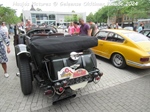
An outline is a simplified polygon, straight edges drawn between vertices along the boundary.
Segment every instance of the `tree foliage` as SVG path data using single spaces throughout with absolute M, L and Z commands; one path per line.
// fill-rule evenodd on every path
M 107 5 L 99 9 L 96 13 L 92 15 L 91 13 L 87 16 L 87 20 L 91 19 L 95 21 L 96 22 L 107 22 L 107 19 L 110 17 L 114 17 L 115 15 L 116 19 L 116 22 L 118 22 L 119 18 L 124 16 L 125 15 L 129 16 L 131 18 L 146 18 L 150 17 L 150 0 L 115 0 L 114 2 Z
M 77 22 L 81 16 L 74 13 L 76 12 L 73 10 L 72 11 L 73 14 L 68 16 L 65 16 L 64 21 L 67 22 L 72 22 L 76 21 Z
M 11 9 L 10 7 L 5 7 L 1 5 L 0 8 L 0 22 L 3 22 L 4 21 L 9 24 L 13 24 L 11 23 L 15 24 L 21 21 L 21 20 L 18 16 L 17 18 L 16 11 L 15 9 Z
M 73 15 L 65 16 L 65 20 L 63 21 L 68 22 L 72 22 L 76 21 L 77 23 L 78 19 L 79 21 L 80 15 L 74 14 Z
M 94 14 L 92 13 L 90 13 L 86 18 L 87 21 L 91 21 L 95 22 Z

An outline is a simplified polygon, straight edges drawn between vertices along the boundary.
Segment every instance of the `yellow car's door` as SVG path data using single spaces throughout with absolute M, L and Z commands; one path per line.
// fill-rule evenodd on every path
M 119 52 L 122 50 L 120 49 L 123 44 L 123 43 L 125 39 L 121 36 L 113 32 L 110 32 L 107 37 L 105 43 L 103 43 L 103 56 L 107 58 L 111 58 L 110 57 L 112 53 L 118 51 Z
M 95 47 L 91 50 L 93 50 L 95 54 L 102 56 L 105 56 L 104 48 L 105 46 L 106 40 L 105 40 L 108 34 L 108 32 L 106 31 L 99 31 L 96 36 L 98 39 L 98 46 Z

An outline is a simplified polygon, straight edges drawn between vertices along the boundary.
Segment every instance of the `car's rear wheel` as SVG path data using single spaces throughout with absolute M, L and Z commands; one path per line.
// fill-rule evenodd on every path
M 25 55 L 23 54 L 19 56 L 18 59 L 19 68 L 20 74 L 20 78 L 21 88 L 24 95 L 27 95 L 31 94 L 32 90 L 32 75 L 30 66 L 28 57 Z
M 117 53 L 116 53 L 112 55 L 111 60 L 113 65 L 118 68 L 124 68 L 126 65 L 126 63 L 124 58 L 121 54 Z

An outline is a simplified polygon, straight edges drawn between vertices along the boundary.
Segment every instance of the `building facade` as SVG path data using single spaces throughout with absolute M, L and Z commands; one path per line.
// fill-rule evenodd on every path
M 65 17 L 68 16 L 73 16 L 75 14 L 82 18 L 86 21 L 86 14 L 85 12 L 83 13 L 67 12 L 61 12 L 45 11 L 40 11 L 30 10 L 26 11 L 28 10 L 23 10 L 23 21 L 26 22 L 24 21 L 28 19 L 29 20 L 34 24 L 37 25 L 44 23 L 47 23 L 48 25 L 51 24 L 57 25 L 65 23 L 69 23 L 66 21 L 65 22 Z

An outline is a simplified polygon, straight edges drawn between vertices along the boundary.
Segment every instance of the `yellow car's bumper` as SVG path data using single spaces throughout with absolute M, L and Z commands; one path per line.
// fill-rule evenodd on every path
M 150 68 L 150 63 L 142 63 L 144 64 L 135 62 L 128 60 L 127 59 L 127 63 L 126 61 L 127 65 L 132 66 L 138 68 L 145 69 L 146 68 Z

